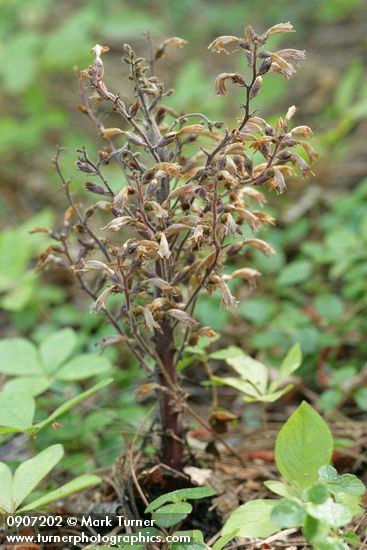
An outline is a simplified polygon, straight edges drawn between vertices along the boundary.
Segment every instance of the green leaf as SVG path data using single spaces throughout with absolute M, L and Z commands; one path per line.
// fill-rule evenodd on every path
M 360 545 L 360 540 L 357 534 L 353 531 L 347 531 L 343 533 L 342 536 L 345 542 L 350 545 L 354 548 L 358 548 Z
M 293 487 L 286 485 L 286 484 L 279 481 L 273 480 L 269 480 L 264 482 L 264 484 L 269 490 L 278 495 L 287 498 L 292 498 L 296 496 L 297 496 L 297 492 Z
M 341 318 L 343 314 L 344 310 L 344 306 L 343 302 L 337 295 L 331 294 L 326 294 L 317 297 L 315 301 L 316 310 L 321 317 L 328 322 L 333 324 Z
M 293 384 L 288 384 L 287 386 L 275 392 L 267 393 L 260 395 L 256 397 L 246 397 L 243 399 L 247 402 L 273 402 L 280 398 L 282 396 L 293 388 Z
M 191 531 L 175 531 L 172 536 L 190 536 L 192 542 L 188 543 L 174 543 L 170 545 L 170 550 L 210 550 L 210 548 L 206 545 L 204 541 L 203 534 L 198 530 Z
M 179 523 L 184 519 L 191 513 L 192 509 L 192 505 L 187 502 L 175 502 L 177 503 L 167 504 L 159 508 L 153 512 L 152 517 L 154 521 L 158 526 L 166 528 L 171 527 Z
M 320 504 L 326 501 L 329 496 L 329 493 L 326 485 L 322 484 L 316 484 L 311 487 L 307 489 L 303 492 L 302 499 L 308 501 L 312 502 L 314 504 Z
M 12 498 L 13 506 L 13 512 L 17 509 L 21 503 L 33 490 L 38 484 L 53 468 L 61 459 L 64 453 L 62 445 L 56 444 L 47 448 L 34 457 L 21 464 L 14 473 L 13 482 Z
M 360 387 L 354 392 L 353 396 L 356 403 L 359 408 L 363 411 L 367 411 L 367 388 L 365 387 Z
M 72 359 L 56 373 L 56 379 L 63 381 L 72 381 L 79 380 L 102 374 L 111 369 L 111 365 L 109 359 L 104 356 L 99 356 L 92 353 L 82 354 Z
M 267 537 L 280 530 L 273 522 L 271 518 L 271 514 L 278 501 L 272 500 L 259 499 L 257 500 L 251 501 L 239 507 L 233 512 L 230 515 L 222 529 L 222 534 L 223 536 L 227 535 L 235 530 L 239 530 L 237 536 L 247 538 Z
M 347 474 L 339 475 L 336 470 L 336 469 L 328 465 L 320 467 L 319 474 L 320 481 L 327 484 L 328 488 L 335 494 L 344 493 L 354 496 L 360 496 L 364 495 L 366 489 L 364 483 L 356 476 L 352 474 Z
M 326 523 L 332 527 L 336 528 L 341 527 L 347 524 L 352 520 L 353 516 L 352 512 L 348 508 L 342 504 L 334 502 L 333 498 L 328 498 L 324 503 L 320 504 L 315 504 L 311 503 L 307 504 L 307 510 L 308 514 L 315 518 Z
M 238 311 L 240 316 L 251 321 L 257 325 L 261 325 L 267 322 L 271 317 L 274 313 L 276 308 L 274 304 L 269 299 L 258 297 L 241 301 L 238 307 Z
M 0 372 L 5 374 L 14 375 L 36 375 L 42 374 L 42 368 L 39 361 L 37 351 L 34 345 L 26 339 L 20 338 L 8 338 L 10 339 L 5 339 L 0 342 Z
M 0 513 L 2 509 L 3 511 L 9 513 L 12 511 L 12 473 L 9 467 L 4 463 L 0 461 L 0 485 L 1 489 L 0 494 Z
M 275 447 L 275 458 L 277 466 L 282 476 L 292 484 L 302 490 L 312 485 L 317 481 L 320 467 L 330 461 L 333 449 L 333 440 L 329 428 L 318 413 L 309 405 L 304 401 L 287 421 L 278 434 Z
M 9 427 L 17 429 L 21 431 L 30 428 L 32 424 L 35 411 L 35 401 L 29 394 L 10 391 L 4 391 L 0 392 L 0 433 L 4 433 L 1 427 Z
M 42 508 L 48 504 L 57 500 L 64 498 L 69 495 L 97 485 L 101 483 L 101 478 L 95 475 L 82 475 L 67 483 L 32 502 L 21 508 L 18 512 L 22 512 Z
M 94 393 L 98 391 L 105 386 L 111 383 L 114 379 L 105 379 L 90 388 L 84 392 L 81 393 L 64 403 L 59 407 L 46 419 L 34 425 L 35 429 L 39 430 L 51 423 L 84 400 Z
M 341 400 L 343 396 L 343 392 L 340 390 L 335 388 L 331 388 L 323 392 L 320 398 L 319 402 L 320 406 L 323 411 L 329 411 L 338 405 Z
M 303 504 L 294 500 L 284 498 L 279 501 L 272 511 L 271 517 L 274 524 L 281 528 L 286 528 L 297 527 L 302 525 L 304 518 L 305 514 L 305 510 Z
M 64 329 L 52 334 L 45 340 L 41 343 L 39 352 L 40 352 L 41 361 L 48 371 L 51 372 L 64 363 L 68 359 L 75 347 L 77 342 L 77 337 L 73 329 L 68 328 Z
M 237 529 L 225 535 L 220 537 L 215 543 L 212 548 L 212 550 L 222 550 L 226 544 L 232 540 L 238 535 L 239 529 Z
M 302 360 L 302 352 L 299 343 L 296 343 L 288 352 L 282 363 L 280 367 L 280 380 L 283 381 L 290 375 L 298 369 L 301 364 Z
M 239 356 L 243 354 L 243 350 L 240 348 L 236 346 L 229 346 L 229 347 L 210 353 L 208 357 L 215 360 L 226 360 L 230 358 Z
M 145 514 L 146 513 L 152 512 L 166 503 L 169 502 L 177 503 L 186 500 L 194 500 L 198 499 L 207 498 L 214 495 L 217 492 L 213 489 L 208 487 L 195 487 L 193 488 L 181 489 L 167 493 L 158 497 L 157 499 L 153 500 L 145 510 Z
M 322 521 L 318 520 L 307 514 L 304 523 L 303 531 L 307 541 L 312 544 L 324 541 L 326 537 L 329 532 L 329 525 Z
M 258 389 L 259 393 L 266 393 L 266 389 L 268 381 L 268 370 L 265 365 L 245 354 L 230 358 L 226 362 L 240 375 L 242 379 L 249 382 Z
M 251 396 L 256 400 L 260 397 L 259 393 L 253 385 L 246 381 L 240 378 L 230 377 L 223 378 L 214 375 L 210 378 L 214 382 L 221 385 L 226 385 L 232 387 L 238 391 Z
M 5 384 L 4 389 L 7 391 L 18 392 L 23 393 L 27 393 L 32 396 L 36 396 L 39 395 L 48 389 L 52 383 L 52 379 L 45 376 L 31 376 L 29 377 L 23 376 L 9 380 Z
M 288 286 L 301 283 L 307 281 L 311 277 L 313 270 L 312 263 L 306 260 L 296 260 L 283 268 L 277 280 L 277 284 L 281 286 Z

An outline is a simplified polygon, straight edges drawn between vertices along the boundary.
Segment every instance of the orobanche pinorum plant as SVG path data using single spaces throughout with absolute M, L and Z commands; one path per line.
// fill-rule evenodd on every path
M 243 279 L 252 289 L 261 273 L 247 265 L 250 248 L 260 249 L 266 255 L 273 253 L 271 245 L 253 235 L 263 225 L 274 224 L 274 219 L 260 208 L 266 203 L 260 186 L 281 194 L 286 188 L 285 179 L 300 170 L 304 174 L 311 172 L 302 151 L 312 160 L 316 155 L 311 146 L 301 138 L 309 138 L 313 132 L 306 126 L 291 127 L 291 120 L 297 111 L 294 106 L 273 126 L 251 110 L 251 101 L 260 93 L 263 79 L 276 72 L 288 79 L 295 73 L 295 67 L 304 57 L 304 51 L 289 48 L 270 53 L 264 46 L 272 34 L 293 32 L 291 23 L 279 23 L 260 36 L 248 25 L 243 37 L 221 36 L 208 46 L 214 53 L 226 52 L 228 46 L 243 57 L 245 76 L 233 71 L 219 74 L 214 82 L 217 95 L 226 95 L 229 82 L 239 87 L 243 94 L 240 115 L 227 130 L 201 113 L 178 114 L 164 104 L 164 99 L 173 91 L 167 91 L 154 72 L 157 60 L 164 56 L 169 46 L 181 48 L 186 42 L 177 37 L 167 39 L 153 52 L 149 61 L 137 56 L 129 45 L 123 46 L 123 62 L 128 65 L 134 96 L 128 104 L 108 86 L 102 56 L 110 48 L 96 44 L 92 51 L 96 59 L 87 69 L 80 72 L 82 104 L 78 107 L 95 125 L 104 144 L 96 159 L 91 158 L 85 148 L 80 149 L 76 167 L 89 179 L 84 185 L 88 191 L 100 197 L 84 211 L 70 190 L 70 180 L 64 176 L 59 163 L 60 149 L 56 155 L 55 168 L 60 177 L 70 205 L 60 232 L 49 232 L 59 244 L 48 248 L 40 263 L 54 263 L 73 272 L 82 288 L 93 301 L 92 309 L 97 314 L 103 314 L 118 333 L 105 340 L 105 344 L 120 343 L 130 351 L 149 376 L 144 391 L 155 391 L 158 399 L 162 443 L 161 459 L 171 466 L 180 467 L 183 462 L 185 435 L 180 415 L 184 410 L 195 413 L 187 403 L 177 375 L 177 365 L 187 345 L 194 345 L 202 336 L 211 337 L 215 332 L 208 326 L 201 326 L 195 318 L 195 306 L 201 291 L 221 293 L 223 307 L 232 308 L 237 303 L 227 284 L 234 279 Z M 115 192 L 105 173 L 105 166 L 115 162 L 121 169 L 121 184 Z M 121 127 L 104 127 L 108 110 L 120 117 Z M 229 275 L 224 272 L 227 260 L 235 258 L 243 265 Z M 107 217 L 106 222 L 92 221 L 97 212 Z M 112 295 L 120 295 L 119 304 Z

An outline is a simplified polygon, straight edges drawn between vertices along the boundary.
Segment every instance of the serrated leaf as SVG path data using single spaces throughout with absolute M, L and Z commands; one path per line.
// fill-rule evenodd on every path
M 38 484 L 53 468 L 61 459 L 64 453 L 62 445 L 56 444 L 47 448 L 34 457 L 22 463 L 17 469 L 14 474 L 13 479 L 12 499 L 13 505 L 13 512 L 17 509 L 21 503 L 33 490 Z
M 224 526 L 222 529 L 222 534 L 223 536 L 233 532 L 234 530 L 238 530 L 237 536 L 247 538 L 264 538 L 273 534 L 280 529 L 274 524 L 271 518 L 271 513 L 277 502 L 276 500 L 270 500 L 260 499 L 258 500 L 250 501 L 236 509 L 235 511 L 231 513 Z
M 312 485 L 318 480 L 320 467 L 330 461 L 333 449 L 333 440 L 329 428 L 318 413 L 309 405 L 304 401 L 287 421 L 280 431 L 277 437 L 275 447 L 275 458 L 277 466 L 282 476 L 292 484 L 302 490 Z
M 95 475 L 82 475 L 66 483 L 60 487 L 35 500 L 18 510 L 20 512 L 42 508 L 48 504 L 57 500 L 64 498 L 69 495 L 86 489 L 92 487 L 102 482 L 101 478 Z
M 215 490 L 209 487 L 195 487 L 193 488 L 181 489 L 167 493 L 158 497 L 157 499 L 153 500 L 145 510 L 145 514 L 146 513 L 152 512 L 166 503 L 169 502 L 177 503 L 186 500 L 194 500 L 211 497 L 217 492 Z
M 36 375 L 42 374 L 42 368 L 39 361 L 37 351 L 34 345 L 26 339 L 20 338 L 11 338 L 0 341 L 0 372 L 5 374 L 16 375 Z
M 102 374 L 111 369 L 111 365 L 109 360 L 106 356 L 101 356 L 91 353 L 82 354 L 72 359 L 57 371 L 56 376 L 57 380 L 66 381 L 74 381 L 83 379 Z
M 159 508 L 153 512 L 152 517 L 154 521 L 158 526 L 166 528 L 171 527 L 179 523 L 184 519 L 191 513 L 192 509 L 192 505 L 187 502 L 175 502 L 177 503 L 167 504 Z
M 74 330 L 70 328 L 66 328 L 52 334 L 41 343 L 39 351 L 41 360 L 48 372 L 51 372 L 61 365 L 69 358 L 75 347 L 77 342 L 77 337 Z

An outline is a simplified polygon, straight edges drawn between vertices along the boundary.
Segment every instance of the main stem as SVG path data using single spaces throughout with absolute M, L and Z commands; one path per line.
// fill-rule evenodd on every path
M 173 387 L 176 387 L 177 378 L 175 364 L 175 353 L 173 333 L 173 329 L 168 319 L 161 323 L 162 332 L 156 332 L 155 339 L 156 351 L 162 363 L 163 368 L 157 367 L 159 369 L 158 374 L 159 382 L 162 389 L 159 392 L 159 404 L 162 428 L 162 437 L 161 452 L 163 462 L 173 467 L 180 468 L 182 465 L 183 454 L 182 431 L 180 413 L 178 409 L 177 404 L 171 397 Z

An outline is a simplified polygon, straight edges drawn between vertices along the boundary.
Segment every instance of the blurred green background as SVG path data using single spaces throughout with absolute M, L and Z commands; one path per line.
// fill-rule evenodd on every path
M 76 190 L 81 178 L 74 173 L 75 148 L 85 145 L 90 151 L 102 145 L 90 123 L 76 108 L 78 101 L 76 67 L 86 67 L 91 61 L 90 50 L 96 42 L 111 46 L 105 60 L 107 77 L 113 89 L 128 97 L 121 58 L 121 46 L 127 41 L 143 56 L 149 47 L 143 33 L 149 31 L 156 45 L 169 36 L 179 36 L 189 41 L 183 50 L 170 50 L 159 65 L 158 73 L 176 92 L 165 102 L 179 111 L 202 111 L 212 119 L 228 121 L 238 113 L 240 99 L 232 90 L 226 98 L 217 98 L 212 84 L 216 75 L 227 70 L 241 70 L 239 57 L 212 54 L 206 47 L 217 35 L 240 34 L 248 22 L 261 33 L 275 23 L 291 20 L 298 33 L 276 37 L 279 44 L 306 50 L 307 58 L 294 78 L 287 82 L 276 74 L 267 79 L 255 106 L 272 121 L 294 103 L 299 109 L 295 122 L 312 126 L 315 134 L 315 145 L 320 155 L 314 179 L 290 182 L 287 196 L 269 198 L 267 209 L 275 214 L 279 224 L 263 236 L 275 246 L 278 255 L 265 259 L 258 254 L 241 260 L 261 269 L 263 276 L 258 288 L 250 295 L 246 287 L 238 288 L 241 303 L 234 315 L 220 309 L 219 298 L 202 298 L 197 311 L 202 320 L 214 319 L 214 328 L 221 331 L 223 345 L 236 344 L 271 361 L 283 355 L 293 342 L 300 342 L 305 356 L 303 372 L 309 384 L 322 393 L 320 402 L 326 410 L 339 404 L 347 381 L 353 378 L 366 364 L 367 248 L 367 158 L 366 151 L 367 109 L 367 3 L 362 0 L 166 0 L 78 0 L 4 0 L 0 4 L 0 101 L 1 215 L 0 252 L 3 266 L 0 276 L 0 325 L 3 336 L 23 335 L 37 342 L 59 328 L 70 326 L 78 331 L 81 349 L 94 349 L 95 341 L 108 332 L 99 319 L 89 314 L 89 304 L 66 273 L 54 271 L 39 276 L 34 269 L 37 256 L 49 242 L 43 235 L 28 235 L 30 227 L 56 224 L 66 204 L 58 182 L 50 166 L 57 143 L 68 149 L 63 160 L 66 173 L 73 175 Z M 137 372 L 131 360 L 110 349 L 110 358 L 125 369 L 118 371 L 117 383 L 127 388 Z M 135 406 L 131 391 L 120 395 L 119 408 L 130 411 L 131 422 L 140 421 L 143 408 Z M 69 419 L 75 454 L 79 453 L 75 431 L 80 422 L 76 412 Z M 360 408 L 367 409 L 367 389 L 361 387 L 354 397 Z M 101 443 L 98 456 L 102 456 L 117 444 L 114 436 Z M 94 429 L 104 431 L 104 423 L 98 415 L 90 418 Z M 91 448 L 98 443 L 90 435 Z

